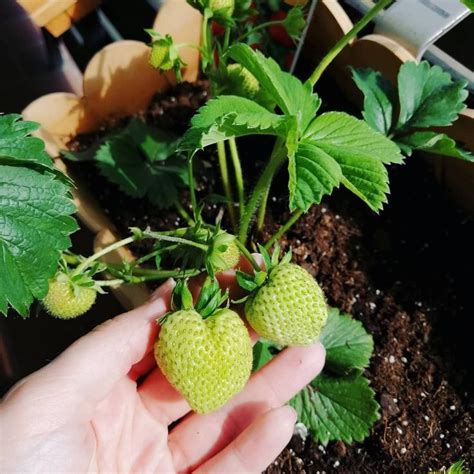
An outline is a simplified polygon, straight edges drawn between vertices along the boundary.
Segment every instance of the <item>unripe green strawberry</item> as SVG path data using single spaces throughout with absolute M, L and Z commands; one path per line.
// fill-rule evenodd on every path
M 235 84 L 235 91 L 231 91 L 238 95 L 249 98 L 253 98 L 259 91 L 260 87 L 259 83 L 253 74 L 247 69 L 239 64 L 231 64 L 227 66 L 227 72 L 229 76 L 231 85 Z
M 193 410 L 202 414 L 214 411 L 221 407 L 242 389 L 250 376 L 252 365 L 252 350 L 250 338 L 247 329 L 238 314 L 228 309 L 221 309 L 205 319 L 194 309 L 177 311 L 168 315 L 162 326 L 154 350 L 156 361 L 161 370 L 168 380 L 183 396 L 188 402 Z
M 231 18 L 233 14 L 235 6 L 235 0 L 209 0 L 208 6 L 213 12 L 215 14 L 224 18 Z
M 211 249 L 210 250 L 208 258 L 214 269 L 217 272 L 225 271 L 234 268 L 239 263 L 240 257 L 240 251 L 236 243 L 236 237 L 226 232 L 220 232 L 215 238 Z
M 47 295 L 42 302 L 47 311 L 53 316 L 62 319 L 72 319 L 85 313 L 91 308 L 95 301 L 97 293 L 95 289 L 78 286 L 74 286 L 67 278 L 58 278 L 50 281 Z
M 260 336 L 282 346 L 307 345 L 314 343 L 317 339 L 327 320 L 327 308 L 323 292 L 312 276 L 300 266 L 288 262 L 274 267 L 270 272 L 267 282 L 249 297 L 245 307 L 246 317 L 249 323 Z
M 149 59 L 149 63 L 153 68 L 158 69 L 165 70 L 169 70 L 173 67 L 174 63 L 169 57 L 169 52 L 170 46 L 168 40 L 164 38 L 153 41 L 151 46 L 151 50 Z

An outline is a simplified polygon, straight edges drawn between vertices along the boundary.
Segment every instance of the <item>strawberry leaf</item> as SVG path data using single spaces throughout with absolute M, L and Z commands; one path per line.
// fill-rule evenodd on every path
M 173 136 L 152 129 L 138 120 L 132 120 L 124 130 L 107 137 L 97 151 L 94 157 L 101 172 L 108 180 L 115 184 L 125 193 L 134 198 L 141 198 L 146 197 L 159 208 L 166 208 L 172 205 L 178 198 L 179 190 L 187 185 L 187 166 L 185 158 L 174 154 L 176 143 Z
M 320 337 L 320 341 L 324 346 L 326 350 L 326 361 L 325 368 L 336 374 L 346 374 L 353 370 L 363 370 L 368 366 L 373 349 L 373 340 L 371 335 L 366 332 L 360 321 L 353 319 L 350 315 L 342 314 L 335 308 L 331 308 L 328 315 L 328 319 Z
M 265 57 L 261 52 L 253 50 L 250 46 L 240 43 L 231 47 L 228 53 L 230 57 L 250 71 L 258 81 L 263 89 L 267 92 L 286 115 L 296 117 L 299 129 L 304 130 L 309 123 L 314 117 L 322 102 L 317 95 L 313 93 L 312 86 L 307 82 L 303 84 L 301 81 L 289 73 L 282 71 L 277 62 L 270 58 Z
M 299 146 L 295 155 L 289 157 L 289 175 L 290 209 L 298 208 L 306 211 L 314 204 L 320 203 L 323 195 L 331 193 L 334 188 L 338 186 L 342 178 L 342 172 L 341 168 L 335 159 L 334 159 L 323 150 L 311 143 L 302 142 Z
M 290 207 L 306 210 L 312 198 L 318 203 L 322 196 L 335 186 L 338 179 L 347 188 L 362 199 L 372 210 L 377 211 L 381 209 L 389 191 L 388 182 L 388 174 L 384 165 L 391 163 L 403 163 L 403 158 L 398 147 L 390 140 L 374 130 L 364 122 L 342 112 L 328 112 L 314 119 L 307 129 L 302 144 L 312 144 L 312 164 L 316 163 L 315 157 L 316 153 L 315 148 L 319 149 L 317 164 L 322 166 L 325 173 L 320 169 L 307 166 L 304 172 L 298 172 L 295 158 L 294 171 L 290 160 Z M 340 166 L 341 175 L 336 165 Z
M 395 90 L 389 81 L 383 78 L 380 72 L 369 69 L 352 69 L 352 75 L 357 87 L 361 90 L 364 95 L 364 107 L 363 116 L 365 120 L 373 129 L 378 131 L 387 136 L 391 128 L 394 109 L 395 95 Z
M 294 127 L 294 121 L 287 117 L 270 112 L 258 104 L 246 98 L 228 95 L 217 97 L 199 109 L 198 113 L 194 116 L 191 122 L 191 127 L 185 134 L 179 145 L 179 150 L 189 150 L 193 151 L 226 140 L 231 137 L 262 134 L 287 137 L 289 128 Z
M 349 443 L 356 441 L 361 442 L 368 436 L 371 428 L 379 418 L 379 406 L 375 399 L 375 393 L 369 385 L 369 381 L 360 374 L 356 374 L 344 377 L 332 377 L 322 373 L 290 401 L 290 405 L 294 407 L 298 416 L 298 420 L 305 425 L 315 441 L 327 445 L 328 441 L 339 440 Z
M 418 131 L 406 136 L 402 136 L 396 140 L 402 150 L 403 148 L 404 153 L 410 156 L 413 150 L 420 150 L 435 154 L 454 157 L 468 161 L 474 161 L 474 156 L 468 151 L 457 146 L 456 142 L 445 134 L 429 131 Z
M 0 116 L 0 262 L 0 313 L 7 315 L 9 305 L 25 318 L 34 299 L 44 299 L 48 289 L 48 281 L 56 273 L 61 252 L 67 249 L 71 244 L 69 235 L 77 229 L 77 224 L 71 216 L 75 211 L 68 183 L 64 176 L 54 169 L 52 162 L 44 150 L 44 142 L 28 135 L 37 128 L 36 124 L 20 121 L 18 115 Z
M 419 127 L 442 126 L 448 126 L 457 119 L 458 115 L 465 107 L 464 102 L 468 96 L 468 92 L 464 89 L 466 81 L 453 81 L 448 73 L 443 71 L 439 66 L 430 66 L 428 62 L 422 61 L 421 63 L 407 62 L 401 66 L 398 76 L 398 89 L 400 105 L 400 112 L 397 125 L 397 130 Z

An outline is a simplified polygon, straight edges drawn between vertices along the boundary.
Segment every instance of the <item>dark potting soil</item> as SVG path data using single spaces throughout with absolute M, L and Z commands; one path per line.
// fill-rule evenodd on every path
M 462 457 L 468 468 L 474 466 L 472 404 L 469 399 L 472 388 L 469 318 L 472 314 L 471 298 L 473 262 L 474 221 L 451 204 L 435 180 L 430 166 L 419 157 L 412 156 L 405 166 L 391 168 L 391 201 L 378 217 L 345 190 L 338 190 L 320 205 L 315 207 L 288 232 L 281 244 L 293 248 L 294 260 L 310 271 L 323 287 L 329 303 L 359 319 L 374 337 L 375 351 L 367 373 L 381 405 L 381 419 L 363 444 L 347 445 L 341 442 L 331 443 L 326 447 L 295 434 L 289 446 L 268 470 L 268 474 L 331 472 L 406 473 L 423 472 L 449 465 Z M 126 197 L 99 175 L 93 165 L 84 163 L 73 168 L 89 186 L 121 233 L 125 234 L 129 226 L 150 226 L 156 230 L 184 225 L 181 218 L 171 211 L 159 212 L 145 200 L 133 200 Z M 144 118 L 148 121 L 180 131 L 185 128 L 196 107 L 206 100 L 205 82 L 194 85 L 184 84 L 165 94 L 157 96 Z M 286 218 L 286 186 L 283 179 L 272 186 L 279 196 L 270 198 L 269 217 L 263 237 L 268 237 Z M 255 156 L 265 156 L 266 143 L 241 140 L 239 146 L 244 167 L 253 177 L 258 176 L 258 161 Z M 212 154 L 204 156 L 206 167 L 197 175 L 202 190 L 221 192 L 215 176 Z M 89 135 L 78 137 L 70 143 L 73 149 L 83 149 L 98 137 Z M 217 205 L 209 205 L 206 213 L 215 215 Z M 139 247 L 134 250 L 139 254 L 148 249 Z M 122 124 L 108 124 L 106 128 L 116 128 Z

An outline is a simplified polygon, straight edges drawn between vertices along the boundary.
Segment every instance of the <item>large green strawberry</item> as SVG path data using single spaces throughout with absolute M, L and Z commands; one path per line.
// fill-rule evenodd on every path
M 83 287 L 75 284 L 70 281 L 68 276 L 60 272 L 55 278 L 49 282 L 49 287 L 47 295 L 42 302 L 47 311 L 53 316 L 62 319 L 71 319 L 81 315 L 88 311 L 92 306 L 96 299 L 97 291 L 93 288 Z
M 300 266 L 289 263 L 284 263 L 275 266 L 271 269 L 265 283 L 252 293 L 246 303 L 245 309 L 248 322 L 258 334 L 264 338 L 283 346 L 308 345 L 316 341 L 327 320 L 327 308 L 323 292 L 313 277 Z
M 250 338 L 247 329 L 238 314 L 228 309 L 220 309 L 205 319 L 194 309 L 176 311 L 168 315 L 163 323 L 154 350 L 157 364 L 170 383 L 179 391 L 188 402 L 193 410 L 201 414 L 211 412 L 221 407 L 242 389 L 250 376 L 252 365 L 252 350 Z

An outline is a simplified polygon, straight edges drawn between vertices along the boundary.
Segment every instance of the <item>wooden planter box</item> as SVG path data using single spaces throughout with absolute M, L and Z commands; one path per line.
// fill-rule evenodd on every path
M 95 55 L 87 67 L 84 76 L 82 97 L 67 93 L 57 93 L 44 96 L 31 103 L 23 112 L 24 119 L 40 122 L 42 128 L 37 132 L 46 142 L 48 152 L 55 158 L 71 137 L 83 132 L 93 131 L 107 118 L 130 115 L 146 108 L 155 93 L 167 89 L 174 81 L 173 75 L 162 75 L 148 66 L 148 48 L 145 44 L 134 41 L 120 41 L 106 47 Z M 329 71 L 348 98 L 359 105 L 363 97 L 353 84 L 348 67 L 371 67 L 379 70 L 393 81 L 402 62 L 415 59 L 408 51 L 392 40 L 376 35 L 370 35 L 353 41 L 338 58 Z M 343 35 L 352 27 L 352 22 L 336 0 L 320 0 L 307 39 L 303 56 L 306 61 L 315 62 Z M 201 15 L 183 0 L 168 0 L 159 13 L 154 25 L 155 29 L 164 34 L 171 34 L 178 43 L 198 44 L 200 40 Z M 77 183 L 77 188 L 74 192 L 79 217 L 96 235 L 95 242 L 96 248 L 102 248 L 119 238 L 115 227 L 88 191 L 85 183 Z M 460 201 L 474 209 L 474 165 L 454 159 L 438 159 L 436 166 L 439 179 Z M 474 110 L 466 110 L 454 126 L 449 128 L 449 134 L 474 150 Z M 113 291 L 125 308 L 132 308 L 144 302 L 150 296 L 145 285 L 123 286 Z M 190 48 L 182 52 L 187 66 L 183 76 L 190 81 L 196 80 L 199 69 L 199 58 L 196 50 Z M 134 258 L 128 249 L 123 249 L 109 255 L 109 259 Z M 56 158 L 56 165 L 67 172 L 67 166 L 60 158 Z

